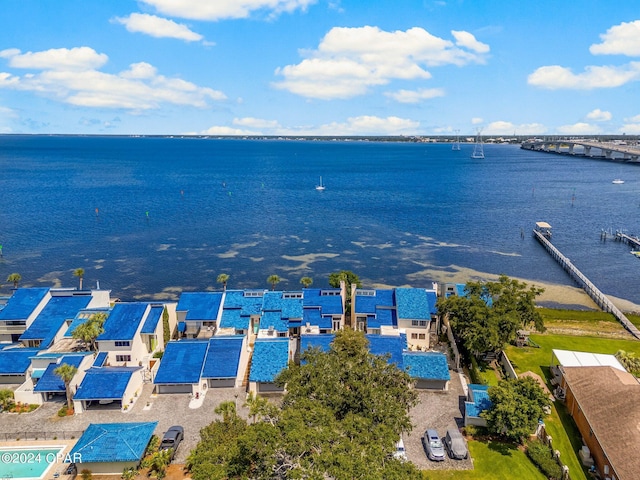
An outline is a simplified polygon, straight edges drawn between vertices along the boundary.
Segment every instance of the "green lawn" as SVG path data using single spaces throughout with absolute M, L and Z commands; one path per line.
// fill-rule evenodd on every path
M 601 353 L 614 354 L 619 350 L 624 350 L 640 356 L 640 342 L 635 340 L 623 340 L 597 337 L 543 334 L 541 335 L 531 335 L 532 340 L 541 347 L 539 348 L 528 347 L 522 348 L 510 346 L 505 350 L 517 373 L 532 371 L 539 374 L 546 380 L 549 376 L 549 365 L 551 361 L 552 349 L 559 349 Z M 553 447 L 561 452 L 561 459 L 568 466 L 572 480 L 582 480 L 587 478 L 576 453 L 581 445 L 580 435 L 573 421 L 563 404 L 556 402 L 551 414 L 545 421 L 548 432 L 554 440 Z
M 474 470 L 463 471 L 455 470 L 434 471 L 430 470 L 423 470 L 423 480 L 444 480 L 448 479 L 473 480 L 508 480 L 512 479 L 523 480 L 545 480 L 544 476 L 531 462 L 522 451 L 511 445 L 498 442 L 491 442 L 469 441 L 469 448 L 474 464 Z

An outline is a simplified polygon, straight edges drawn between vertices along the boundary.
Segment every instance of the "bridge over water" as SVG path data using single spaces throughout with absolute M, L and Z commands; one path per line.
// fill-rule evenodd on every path
M 640 145 L 627 145 L 623 142 L 601 142 L 592 140 L 576 139 L 557 139 L 553 140 L 529 140 L 521 144 L 521 148 L 528 150 L 566 155 L 572 155 L 616 161 L 634 163 L 640 163 Z

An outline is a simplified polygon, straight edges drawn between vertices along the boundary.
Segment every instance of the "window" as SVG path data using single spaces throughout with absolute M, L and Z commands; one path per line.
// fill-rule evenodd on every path
M 303 296 L 302 292 L 284 292 L 282 298 L 285 299 L 296 299 L 303 298 Z
M 426 327 L 428 322 L 424 320 L 412 320 L 412 326 L 417 327 Z
M 119 362 L 127 362 L 131 361 L 131 355 L 116 355 L 116 361 Z
M 418 335 L 418 337 L 420 340 L 424 340 L 426 339 L 426 335 L 422 333 Z
M 411 339 L 414 340 L 418 339 L 418 334 L 416 333 L 411 333 Z
M 129 347 L 130 345 L 130 341 L 115 341 L 115 346 L 118 347 Z
M 287 337 L 287 333 L 285 332 L 279 332 L 278 335 L 278 337 L 285 338 L 283 337 Z

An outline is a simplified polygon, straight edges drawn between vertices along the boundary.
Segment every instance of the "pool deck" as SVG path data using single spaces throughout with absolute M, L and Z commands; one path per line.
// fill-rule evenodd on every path
M 0 442 L 0 450 L 10 448 L 19 448 L 23 449 L 32 448 L 36 449 L 50 447 L 63 447 L 62 455 L 67 455 L 71 451 L 77 440 L 57 440 L 34 440 L 10 441 Z M 52 479 L 61 480 L 71 480 L 75 476 L 62 474 L 66 469 L 68 464 L 56 462 L 52 467 L 48 469 L 47 473 L 43 478 L 46 480 Z

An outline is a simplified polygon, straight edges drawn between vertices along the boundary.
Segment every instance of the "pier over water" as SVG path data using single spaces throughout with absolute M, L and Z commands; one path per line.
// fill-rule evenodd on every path
M 585 291 L 603 311 L 611 313 L 636 339 L 640 339 L 640 330 L 632 323 L 628 319 L 621 310 L 620 310 L 609 300 L 607 296 L 603 293 L 566 257 L 550 242 L 550 226 L 544 224 L 547 228 L 540 228 L 541 221 L 533 231 L 535 237 L 549 253 L 563 268 Z
M 521 144 L 521 148 L 528 150 L 565 155 L 582 156 L 591 158 L 633 163 L 640 163 L 640 146 L 636 145 L 628 145 L 624 142 L 601 142 L 592 140 L 580 139 L 556 139 L 554 140 L 529 140 Z

